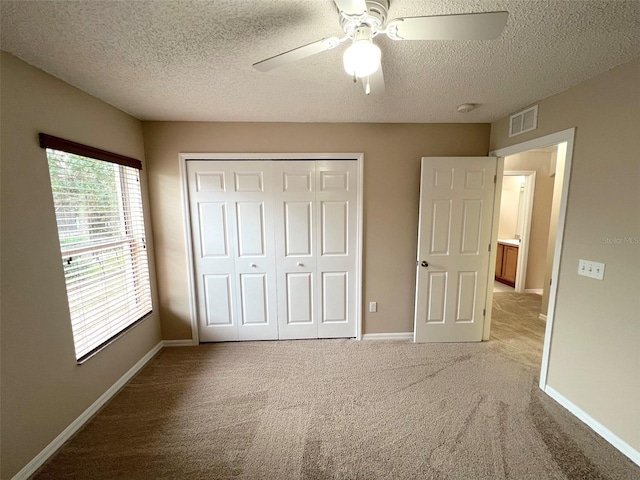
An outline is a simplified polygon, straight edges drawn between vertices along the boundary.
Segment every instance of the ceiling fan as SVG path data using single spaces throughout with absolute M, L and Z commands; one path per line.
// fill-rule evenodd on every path
M 372 41 L 377 35 L 384 34 L 394 40 L 489 40 L 497 38 L 505 27 L 508 15 L 507 11 L 431 16 L 396 18 L 386 22 L 390 0 L 334 0 L 339 12 L 339 20 L 345 36 L 341 38 L 329 37 L 294 49 L 253 64 L 254 69 L 264 72 L 334 48 L 351 39 L 352 43 L 344 52 L 343 61 L 346 72 L 353 77 L 354 82 L 361 77 L 366 95 L 372 92 L 380 93 L 384 91 L 384 80 L 381 65 L 381 50 Z

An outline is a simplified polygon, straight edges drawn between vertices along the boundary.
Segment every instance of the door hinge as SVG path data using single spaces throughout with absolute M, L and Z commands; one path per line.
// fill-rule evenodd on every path
M 497 175 L 494 175 L 494 184 L 498 183 L 497 182 Z
M 483 309 L 483 317 L 487 316 L 486 315 L 486 309 L 487 308 Z
M 550 278 L 549 284 L 551 287 L 552 283 L 552 278 Z
M 489 252 L 491 252 L 491 244 L 489 244 L 488 249 Z

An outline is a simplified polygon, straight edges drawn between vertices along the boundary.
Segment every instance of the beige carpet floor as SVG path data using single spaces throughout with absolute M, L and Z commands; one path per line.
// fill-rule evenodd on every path
M 493 346 L 511 359 L 531 366 L 538 370 L 540 369 L 546 323 L 539 318 L 541 303 L 541 296 L 536 294 L 502 293 L 495 292 L 493 297 L 492 312 L 491 339 L 497 342 Z
M 537 388 L 538 366 L 532 366 L 528 355 L 517 358 L 517 341 L 496 327 L 493 341 L 473 344 L 415 344 L 408 342 L 326 340 L 228 343 L 165 349 L 35 475 L 40 479 L 378 479 L 640 479 L 640 469 Z M 501 310 L 517 308 L 502 298 Z

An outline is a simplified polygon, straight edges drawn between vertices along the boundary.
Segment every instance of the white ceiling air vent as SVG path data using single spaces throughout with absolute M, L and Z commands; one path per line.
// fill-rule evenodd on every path
M 511 137 L 536 129 L 537 127 L 538 105 L 534 106 L 513 115 L 510 118 L 509 137 Z

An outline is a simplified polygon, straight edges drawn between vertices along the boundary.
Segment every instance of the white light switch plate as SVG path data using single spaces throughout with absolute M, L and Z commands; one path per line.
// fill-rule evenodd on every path
M 599 280 L 603 280 L 605 268 L 605 264 L 593 261 L 586 260 L 580 259 L 579 261 L 578 274 Z
M 370 313 L 374 313 L 377 312 L 377 302 L 369 302 L 369 311 Z

